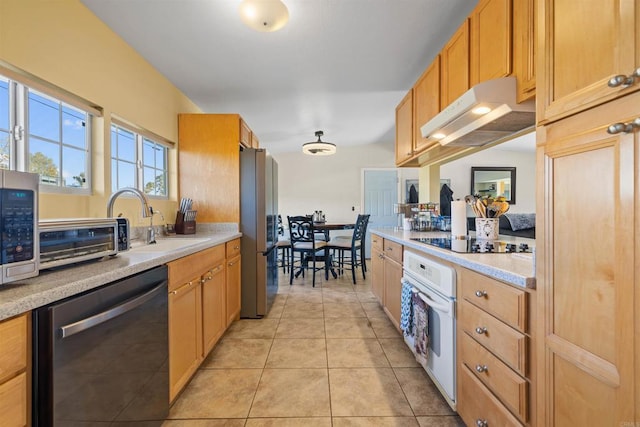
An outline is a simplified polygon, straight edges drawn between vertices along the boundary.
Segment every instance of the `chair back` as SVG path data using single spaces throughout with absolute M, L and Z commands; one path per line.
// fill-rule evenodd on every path
M 296 244 L 308 244 L 304 247 L 308 247 L 310 243 L 312 249 L 314 246 L 314 227 L 312 218 L 307 216 L 288 216 L 289 232 L 291 244 L 295 248 Z
M 361 244 L 365 237 L 369 219 L 370 214 L 359 214 L 356 221 L 353 233 L 352 240 L 352 248 Z

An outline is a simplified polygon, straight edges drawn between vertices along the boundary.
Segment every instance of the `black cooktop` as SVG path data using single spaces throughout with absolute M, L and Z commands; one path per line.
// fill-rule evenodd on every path
M 411 238 L 411 240 L 421 243 L 449 250 L 460 253 L 530 253 L 532 248 L 526 243 L 522 243 L 518 244 L 499 240 L 483 240 L 474 238 L 470 238 L 462 240 L 445 237 L 446 238 Z

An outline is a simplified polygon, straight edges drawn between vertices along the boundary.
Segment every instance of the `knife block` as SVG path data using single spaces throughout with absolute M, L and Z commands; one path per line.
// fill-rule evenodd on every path
M 176 217 L 175 228 L 176 234 L 181 234 L 185 235 L 190 234 L 195 234 L 196 230 L 196 220 L 186 220 L 185 218 L 191 217 L 195 218 L 195 213 L 198 211 L 190 211 L 182 212 L 178 211 Z

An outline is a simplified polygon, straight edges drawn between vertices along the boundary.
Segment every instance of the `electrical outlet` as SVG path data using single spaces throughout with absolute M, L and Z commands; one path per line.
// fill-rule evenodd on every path
M 355 206 L 352 206 L 352 211 L 355 211 Z

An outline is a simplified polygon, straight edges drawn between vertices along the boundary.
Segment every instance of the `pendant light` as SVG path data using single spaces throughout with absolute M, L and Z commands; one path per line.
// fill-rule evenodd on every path
M 288 21 L 289 15 L 286 5 L 280 0 L 243 0 L 239 7 L 239 11 L 242 22 L 254 30 L 264 32 L 271 32 L 276 31 L 285 26 Z
M 303 144 L 302 150 L 305 154 L 318 156 L 325 155 L 331 155 L 336 153 L 336 145 L 332 143 L 326 142 L 321 141 L 321 136 L 323 136 L 323 131 L 320 130 L 315 132 L 315 136 L 317 136 L 318 140 L 314 142 L 310 142 Z

